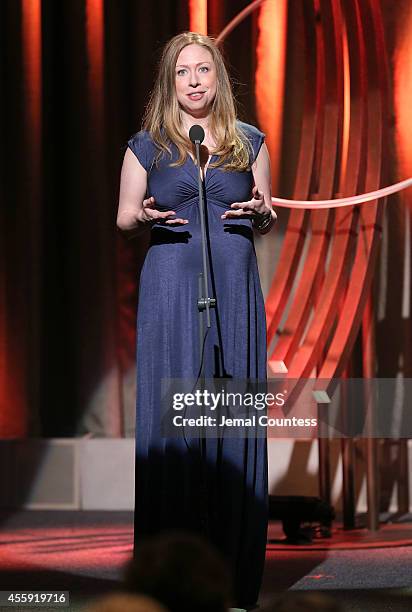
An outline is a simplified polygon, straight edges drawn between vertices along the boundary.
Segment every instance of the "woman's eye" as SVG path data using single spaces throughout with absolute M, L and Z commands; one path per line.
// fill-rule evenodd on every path
M 187 73 L 186 69 L 180 69 L 176 72 L 177 76 L 182 76 Z M 203 72 L 207 72 L 209 71 L 209 67 L 207 66 L 201 66 L 199 69 L 199 71 Z

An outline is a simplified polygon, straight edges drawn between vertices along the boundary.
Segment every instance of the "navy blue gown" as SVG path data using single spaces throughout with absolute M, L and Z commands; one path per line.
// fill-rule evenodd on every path
M 243 606 L 257 601 L 264 565 L 267 528 L 267 447 L 265 438 L 249 438 L 206 439 L 202 464 L 199 460 L 199 443 L 189 445 L 180 437 L 162 437 L 160 429 L 160 384 L 162 378 L 197 378 L 199 367 L 198 275 L 202 268 L 198 198 L 197 168 L 190 155 L 182 167 L 169 167 L 171 160 L 166 154 L 156 166 L 154 160 L 158 152 L 149 133 L 141 131 L 128 141 L 129 146 L 148 173 L 148 196 L 154 196 L 158 210 L 176 210 L 176 217 L 188 218 L 189 224 L 177 226 L 154 225 L 151 230 L 151 242 L 141 271 L 137 323 L 137 405 L 136 428 L 135 531 L 135 543 L 145 536 L 169 529 L 184 529 L 206 535 L 225 557 L 233 573 L 236 603 Z M 207 335 L 204 354 L 206 375 L 265 380 L 266 376 L 266 326 L 264 304 L 258 272 L 251 221 L 247 219 L 222 220 L 221 215 L 232 203 L 250 200 L 253 183 L 252 171 L 230 172 L 208 166 L 205 177 L 208 242 L 211 259 L 210 284 L 211 293 L 217 300 L 217 308 L 211 311 L 212 326 Z M 265 136 L 253 126 L 238 121 L 239 127 L 251 142 L 254 162 Z M 173 161 L 177 159 L 177 148 L 171 144 Z M 206 475 L 201 479 L 199 472 L 206 464 Z

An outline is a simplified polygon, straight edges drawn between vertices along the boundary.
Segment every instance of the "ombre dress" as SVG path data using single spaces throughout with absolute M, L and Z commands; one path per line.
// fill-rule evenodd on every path
M 153 162 L 158 152 L 148 132 L 141 131 L 128 141 L 129 146 L 148 173 L 148 196 L 154 196 L 156 207 L 161 211 L 176 210 L 176 217 L 188 218 L 189 224 L 176 226 L 154 225 L 151 230 L 151 242 L 141 271 L 137 323 L 137 395 L 135 507 L 135 543 L 144 536 L 170 529 L 182 529 L 206 535 L 225 557 L 233 571 L 236 603 L 243 606 L 257 602 L 264 564 L 267 528 L 267 439 L 252 437 L 242 438 L 206 439 L 202 465 L 195 445 L 179 437 L 162 437 L 160 427 L 161 379 L 196 378 L 199 370 L 199 352 L 198 275 L 202 268 L 198 195 L 197 168 L 190 155 L 182 167 L 169 167 L 171 160 L 166 154 L 157 165 Z M 252 171 L 228 172 L 208 166 L 205 177 L 205 185 L 210 264 L 210 293 L 217 299 L 217 308 L 211 310 L 212 326 L 206 337 L 204 356 L 206 376 L 266 380 L 266 326 L 264 304 L 258 272 L 251 221 L 247 219 L 220 219 L 232 203 L 250 200 L 253 183 Z M 253 126 L 238 121 L 240 128 L 251 142 L 254 162 L 265 136 Z M 177 159 L 177 147 L 171 145 L 173 161 Z M 207 466 L 204 478 L 199 474 L 203 464 Z

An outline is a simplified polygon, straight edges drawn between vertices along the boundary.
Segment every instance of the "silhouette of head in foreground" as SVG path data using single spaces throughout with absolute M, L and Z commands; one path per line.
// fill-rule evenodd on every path
M 155 599 L 164 605 L 172 612 L 225 612 L 230 604 L 232 598 L 231 579 L 228 568 L 219 553 L 205 540 L 199 536 L 180 532 L 165 532 L 144 540 L 135 549 L 134 558 L 126 568 L 125 587 L 127 591 L 146 595 Z
M 99 598 L 90 603 L 85 612 L 169 612 L 162 605 L 150 598 L 127 593 L 114 593 Z
M 270 606 L 264 608 L 264 612 L 342 612 L 342 608 L 336 600 L 328 595 L 320 593 L 301 593 L 288 591 L 272 602 Z

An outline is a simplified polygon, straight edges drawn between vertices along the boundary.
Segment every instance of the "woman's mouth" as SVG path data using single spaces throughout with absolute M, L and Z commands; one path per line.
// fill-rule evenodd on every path
M 188 97 L 192 100 L 199 100 L 204 96 L 205 92 L 196 92 L 194 93 L 188 94 Z

